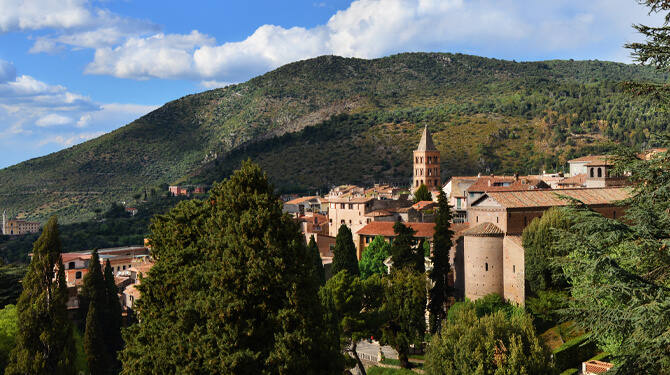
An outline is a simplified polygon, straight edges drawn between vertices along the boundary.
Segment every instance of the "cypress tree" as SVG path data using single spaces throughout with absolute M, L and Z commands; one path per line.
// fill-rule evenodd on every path
M 413 203 L 414 202 L 415 203 L 422 201 L 432 201 L 432 195 L 425 184 L 421 184 L 414 193 Z
M 440 329 L 442 322 L 446 317 L 448 300 L 453 294 L 453 288 L 448 285 L 448 275 L 450 270 L 449 257 L 449 253 L 452 246 L 452 238 L 454 233 L 450 228 L 452 217 L 451 208 L 445 194 L 441 191 L 438 197 L 438 205 L 435 219 L 435 223 L 433 239 L 433 251 L 430 258 L 433 267 L 428 276 L 431 280 L 433 285 L 429 292 L 429 298 L 428 309 L 430 312 L 430 330 L 432 334 Z
M 117 353 L 123 348 L 123 340 L 121 334 L 121 328 L 123 324 L 122 317 L 122 309 L 118 294 L 118 289 L 115 282 L 113 273 L 109 259 L 107 259 L 104 272 L 106 288 L 107 308 L 104 319 L 103 330 L 107 352 L 109 356 L 109 362 L 112 367 L 117 367 L 118 362 L 117 357 Z
M 61 256 L 62 249 L 56 216 L 52 216 L 44 227 L 42 234 L 34 244 L 33 255 L 28 271 L 22 282 L 24 289 L 17 303 L 18 319 L 17 345 L 12 351 L 9 364 L 5 371 L 6 375 L 21 374 L 74 374 L 75 349 L 72 326 L 67 314 L 68 293 L 65 278 L 65 269 Z M 55 277 L 53 270 L 57 270 Z
M 417 251 L 421 253 L 421 259 L 423 259 L 423 249 L 416 250 L 416 240 L 414 236 L 416 232 L 410 227 L 406 226 L 400 222 L 396 222 L 393 228 L 396 236 L 391 246 L 392 261 L 393 263 L 392 269 L 397 270 L 406 268 L 410 268 L 418 271 L 422 268 L 418 263 L 419 256 L 417 255 Z
M 92 374 L 110 374 L 107 358 L 107 354 L 105 344 L 104 344 L 101 318 L 101 314 L 96 308 L 96 303 L 92 300 L 89 305 L 86 321 L 84 340 L 84 350 L 86 354 L 86 359 L 88 367 Z
M 99 314 L 103 314 L 107 309 L 107 299 L 106 297 L 107 291 L 97 248 L 95 248 L 91 254 L 91 258 L 89 261 L 88 270 L 83 279 L 83 283 L 80 293 L 79 291 L 80 306 L 79 311 L 83 320 L 86 320 L 88 316 L 88 309 L 91 303 L 95 304 Z
M 313 262 L 313 267 L 314 277 L 317 282 L 322 286 L 326 284 L 325 271 L 317 244 L 316 243 L 313 234 L 310 238 L 309 243 L 307 247 L 307 251 L 308 255 L 312 258 Z
M 348 271 L 351 276 L 359 276 L 360 273 L 356 254 L 356 250 L 351 231 L 344 223 L 339 228 L 333 253 L 332 272 L 333 276 L 344 270 Z
M 183 201 L 167 214 L 156 217 L 151 226 L 152 249 L 156 263 L 138 287 L 142 297 L 136 304 L 141 322 L 125 330 L 126 345 L 120 355 L 124 374 L 222 373 L 314 374 L 341 374 L 343 368 L 329 359 L 340 356 L 336 340 L 330 335 L 324 335 L 324 310 L 318 295 L 318 283 L 312 275 L 313 261 L 309 256 L 298 226 L 282 210 L 281 202 L 258 165 L 246 161 L 240 170 L 213 189 L 207 201 Z

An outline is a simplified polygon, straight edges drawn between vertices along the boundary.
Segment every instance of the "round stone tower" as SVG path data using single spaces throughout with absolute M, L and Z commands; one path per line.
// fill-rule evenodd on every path
M 494 224 L 489 222 L 485 222 L 464 232 L 464 272 L 465 296 L 472 300 L 476 300 L 490 293 L 497 293 L 504 298 L 503 259 L 503 246 L 504 232 Z

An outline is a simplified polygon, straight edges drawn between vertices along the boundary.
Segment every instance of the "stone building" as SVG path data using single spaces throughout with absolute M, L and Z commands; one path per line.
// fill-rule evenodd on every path
M 14 219 L 6 219 L 6 211 L 3 211 L 2 234 L 7 235 L 20 235 L 39 232 L 41 229 L 41 224 L 38 222 L 29 221 Z
M 415 190 L 422 184 L 426 185 L 429 191 L 437 190 L 441 189 L 440 166 L 440 153 L 435 146 L 427 126 L 424 129 L 420 142 L 417 149 L 414 152 L 414 172 L 412 189 Z
M 546 210 L 552 207 L 564 206 L 569 203 L 563 196 L 578 200 L 606 217 L 616 219 L 623 215 L 625 208 L 614 203 L 630 196 L 628 189 L 620 187 L 607 187 L 609 188 L 545 190 L 499 191 L 485 193 L 471 204 L 468 213 L 470 220 L 469 226 L 455 242 L 451 256 L 452 266 L 454 270 L 454 285 L 459 293 L 457 297 L 465 297 L 476 300 L 490 293 L 497 293 L 507 300 L 523 306 L 525 300 L 525 260 L 521 237 L 523 230 L 533 219 L 541 217 Z

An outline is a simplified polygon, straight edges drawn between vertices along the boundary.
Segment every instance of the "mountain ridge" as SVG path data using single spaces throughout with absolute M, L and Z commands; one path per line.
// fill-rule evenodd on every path
M 615 83 L 621 80 L 667 81 L 668 77 L 647 67 L 595 61 L 568 61 L 516 62 L 449 53 L 407 53 L 371 60 L 327 56 L 291 63 L 243 83 L 181 97 L 117 130 L 65 150 L 0 170 L 0 206 L 15 216 L 43 220 L 53 212 L 62 215 L 64 223 L 92 218 L 92 210 L 119 201 L 131 201 L 132 195 L 173 183 L 210 184 L 223 178 L 247 156 L 258 160 L 281 191 L 317 189 L 344 182 L 370 183 L 383 179 L 400 182 L 411 177 L 410 154 L 422 125 L 434 126 L 438 148 L 443 147 L 444 170 L 449 174 L 481 171 L 502 172 L 521 167 L 508 161 L 523 152 L 543 153 L 542 159 L 525 161 L 531 169 L 569 154 L 559 149 L 572 148 L 574 155 L 603 148 L 593 144 L 597 139 L 626 140 L 619 132 L 628 132 L 638 139 L 644 130 L 665 129 L 658 116 L 643 114 L 643 127 L 625 122 L 633 105 L 650 112 L 653 103 L 621 94 Z M 343 151 L 358 155 L 374 147 L 365 164 L 345 155 Z M 607 118 L 610 108 L 622 112 L 615 118 Z M 298 168 L 309 157 L 319 162 Z M 453 134 L 459 134 L 462 145 L 455 144 Z M 579 104 L 593 97 L 593 105 Z M 615 129 L 614 121 L 624 124 Z M 558 131 L 556 143 L 551 141 Z

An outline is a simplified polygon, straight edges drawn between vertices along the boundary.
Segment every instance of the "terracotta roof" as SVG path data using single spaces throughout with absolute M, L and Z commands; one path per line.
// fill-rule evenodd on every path
M 567 178 L 564 179 L 559 182 L 558 181 L 558 185 L 577 185 L 582 186 L 585 184 L 587 175 L 585 174 L 587 173 L 581 173 L 574 176 Z
M 367 217 L 384 217 L 390 216 L 394 215 L 390 212 L 386 210 L 377 210 L 365 214 L 364 216 Z
M 613 160 L 615 160 L 611 157 L 606 156 L 602 156 L 592 161 L 585 165 L 588 166 L 613 166 L 614 164 Z
M 568 163 L 579 162 L 591 162 L 597 160 L 602 157 L 604 157 L 604 155 L 598 155 L 592 156 L 594 155 L 588 155 L 590 156 L 586 156 L 574 159 L 568 161 Z
M 285 203 L 286 204 L 298 204 L 319 198 L 316 196 L 305 196 L 307 197 L 302 197 L 294 199 Z
M 411 207 L 417 210 L 421 210 L 426 208 L 428 207 L 429 208 L 432 206 L 436 205 L 436 203 L 432 201 L 420 201 L 416 203 Z
M 437 151 L 437 150 L 434 144 L 427 125 L 426 125 L 423 132 L 419 145 L 416 151 Z
M 393 229 L 395 222 L 385 222 L 375 221 L 368 224 L 357 232 L 356 233 L 360 235 L 381 235 L 387 237 L 395 237 L 395 233 Z M 433 238 L 435 223 L 402 223 L 405 225 L 412 228 L 416 231 L 415 237 Z
M 140 273 L 144 276 L 145 276 L 147 275 L 147 271 L 153 267 L 154 263 L 155 262 L 146 262 L 148 263 L 133 264 L 130 270 L 134 270 L 139 273 Z
M 136 289 L 135 285 L 130 285 L 124 289 L 124 294 L 133 296 L 136 300 L 140 298 L 142 296 L 141 295 L 140 291 Z
M 91 258 L 91 254 L 71 253 L 61 253 L 61 257 L 62 257 L 64 263 L 72 261 L 76 259 L 80 259 L 84 260 L 89 259 Z
M 466 190 L 469 192 L 484 192 L 503 191 L 520 190 L 543 189 L 548 189 L 551 187 L 539 178 L 520 177 L 516 180 L 512 177 L 481 177 L 471 186 Z M 502 184 L 509 184 L 506 186 L 502 186 Z
M 591 361 L 584 362 L 586 372 L 590 373 L 594 373 L 597 374 L 606 372 L 611 369 L 615 365 L 611 363 L 594 360 L 593 360 Z
M 336 198 L 330 198 L 328 202 L 331 203 L 365 203 L 371 201 L 375 199 L 374 197 L 361 197 L 351 198 L 343 197 L 338 197 Z
M 511 191 L 507 192 L 493 192 L 486 194 L 504 207 L 509 208 L 518 208 L 541 207 L 565 206 L 570 203 L 559 196 L 567 196 L 579 200 L 587 205 L 610 204 L 624 199 L 629 197 L 629 190 L 625 188 L 593 188 L 591 189 L 575 189 L 545 190 Z
M 470 224 L 468 223 L 462 223 L 454 224 L 452 223 L 450 227 L 450 228 L 454 233 L 452 240 L 456 240 L 461 237 L 463 236 L 463 232 L 464 232 L 470 228 Z
M 492 237 L 493 236 L 504 236 L 504 232 L 498 227 L 494 224 L 490 222 L 485 222 L 471 229 L 469 229 L 463 232 L 464 237 L 465 236 Z
M 115 285 L 118 287 L 124 283 L 129 281 L 129 278 L 127 277 L 120 277 L 114 276 Z

